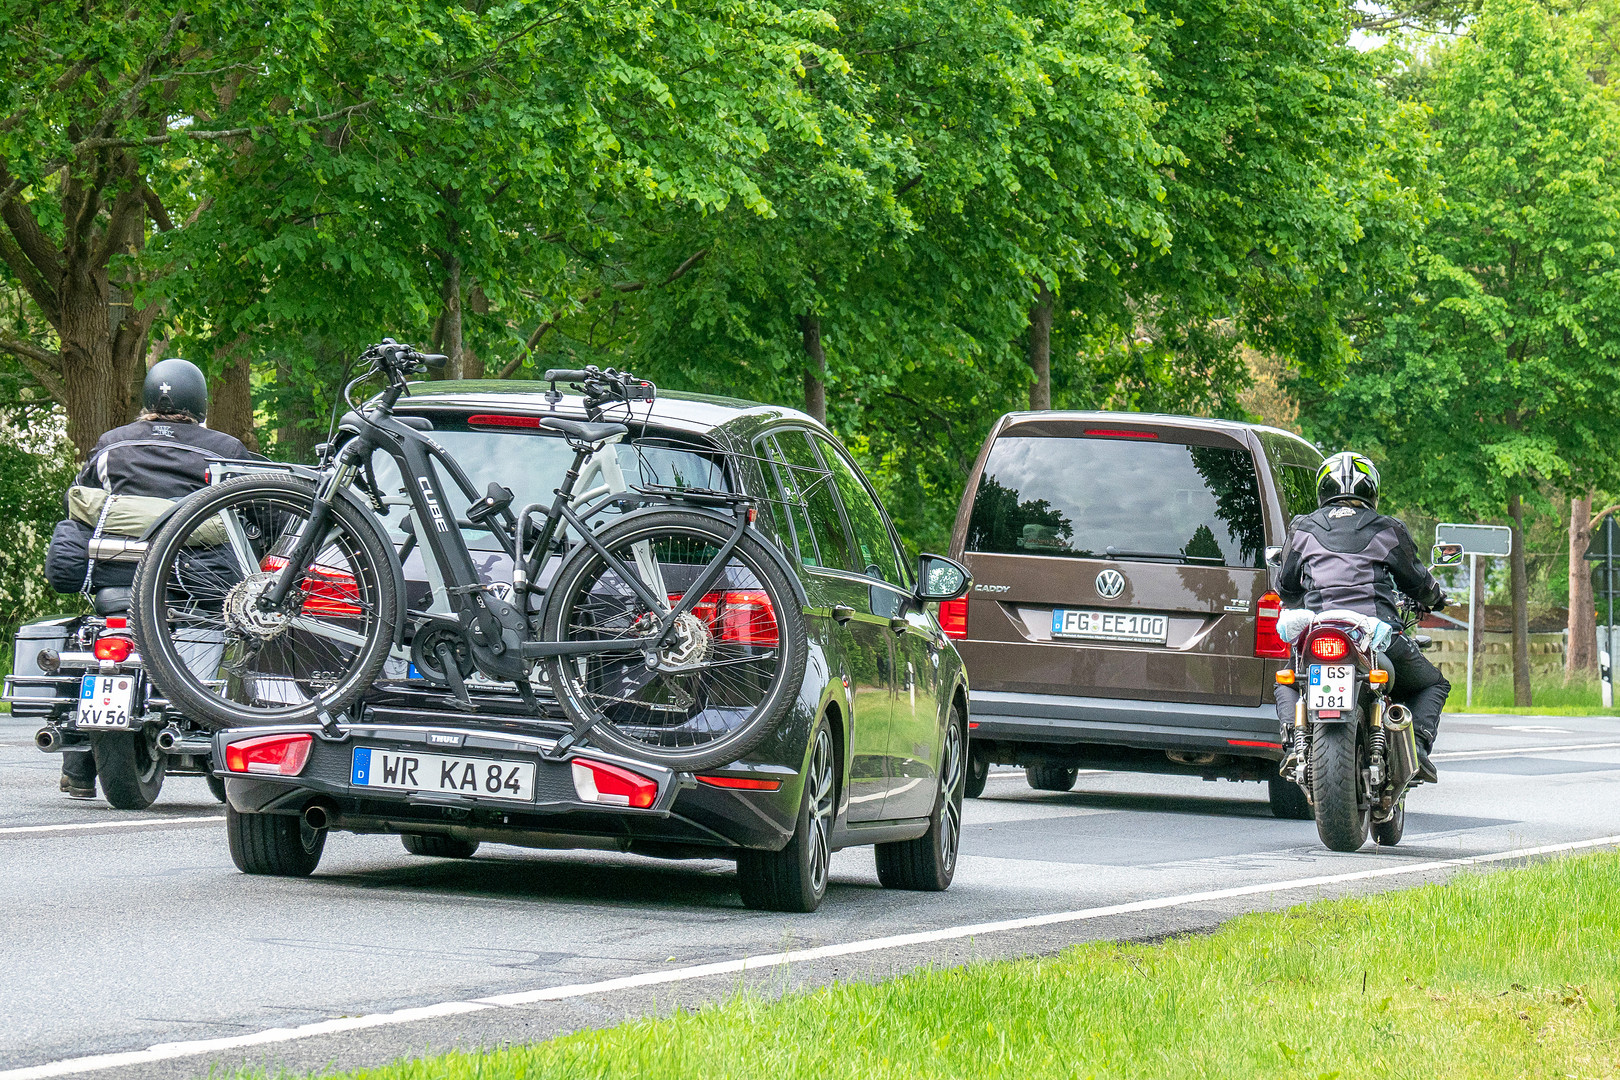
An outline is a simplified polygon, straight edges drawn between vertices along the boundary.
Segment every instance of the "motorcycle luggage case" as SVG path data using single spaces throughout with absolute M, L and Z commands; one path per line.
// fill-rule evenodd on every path
M 46 649 L 60 651 L 65 647 L 77 619 L 70 617 L 24 625 L 20 627 L 14 640 L 13 674 L 17 676 L 40 676 L 48 674 L 39 666 L 39 654 Z M 15 697 L 36 697 L 48 699 L 77 696 L 76 685 L 63 688 L 14 686 L 10 690 Z M 50 709 L 43 706 L 34 706 L 12 701 L 12 711 L 15 716 L 49 715 Z

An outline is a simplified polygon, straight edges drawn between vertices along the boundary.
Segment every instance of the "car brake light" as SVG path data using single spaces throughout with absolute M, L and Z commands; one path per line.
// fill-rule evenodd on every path
M 300 586 L 304 594 L 302 614 L 343 618 L 359 618 L 363 612 L 358 604 L 359 592 L 357 581 L 351 573 L 312 563 L 306 570 Z M 266 556 L 261 563 L 261 571 L 276 572 L 287 566 L 287 560 L 280 556 Z
M 1339 661 L 1349 655 L 1350 647 L 1348 640 L 1340 633 L 1330 632 L 1319 632 L 1310 639 L 1309 648 L 1311 655 L 1323 661 Z
M 115 635 L 99 637 L 95 643 L 93 651 L 95 656 L 98 660 L 122 663 L 129 657 L 133 650 L 135 644 L 129 638 Z
M 1275 592 L 1267 592 L 1258 600 L 1254 655 L 1261 658 L 1286 659 L 1290 657 L 1290 645 L 1277 634 L 1277 623 L 1283 608 L 1281 597 Z
M 583 801 L 607 805 L 632 807 L 645 809 L 651 807 L 657 798 L 658 786 L 656 781 L 623 768 L 584 758 L 577 758 L 571 763 L 573 780 L 577 795 Z
M 942 631 L 948 638 L 961 640 L 967 638 L 968 599 L 966 596 L 943 602 L 939 605 L 938 618 Z
M 733 644 L 775 648 L 779 643 L 779 629 L 769 594 L 761 590 L 728 590 L 706 593 L 690 608 L 691 614 L 717 634 L 721 641 Z M 669 595 L 670 604 L 679 603 L 682 594 Z
M 1157 433 L 1139 430 L 1124 429 L 1089 428 L 1084 430 L 1086 436 L 1155 440 L 1159 438 Z
M 695 777 L 699 782 L 712 787 L 743 790 L 777 791 L 781 788 L 782 780 L 716 775 L 699 775 Z
M 475 414 L 467 417 L 467 423 L 471 425 L 517 428 L 537 428 L 541 426 L 539 417 L 533 416 L 494 414 Z
M 295 733 L 257 737 L 230 744 L 225 748 L 225 765 L 228 772 L 294 776 L 299 775 L 307 762 L 313 741 L 313 735 L 306 733 Z

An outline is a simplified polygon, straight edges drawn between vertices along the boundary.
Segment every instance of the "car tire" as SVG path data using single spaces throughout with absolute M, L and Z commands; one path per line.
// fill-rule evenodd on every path
M 157 800 L 165 777 L 167 756 L 155 747 L 155 735 L 142 728 L 129 732 L 102 732 L 91 735 L 91 749 L 102 791 L 110 805 L 121 810 L 145 810 Z
M 1274 817 L 1285 820 L 1313 820 L 1314 811 L 1303 790 L 1298 784 L 1280 775 L 1273 775 L 1268 778 L 1269 804 Z
M 480 847 L 480 842 L 475 840 L 463 840 L 440 835 L 409 833 L 401 834 L 402 845 L 409 853 L 420 856 L 455 859 L 471 859 Z
M 1405 805 L 1403 796 L 1392 815 L 1387 821 L 1375 823 L 1370 827 L 1375 844 L 1382 847 L 1393 847 L 1399 844 L 1404 832 Z
M 964 792 L 966 798 L 977 798 L 982 795 L 986 787 L 990 763 L 987 757 L 978 752 L 970 752 L 968 761 Z
M 210 774 L 205 777 L 209 790 L 215 799 L 222 804 L 227 802 L 227 797 L 224 778 Z
M 875 845 L 877 875 L 884 888 L 917 891 L 943 891 L 951 885 L 958 860 L 962 827 L 962 810 L 967 773 L 967 737 L 963 718 L 959 710 L 953 706 L 945 735 L 946 740 L 940 768 L 940 787 L 928 831 L 916 839 Z
M 1078 776 L 1078 769 L 1043 764 L 1026 766 L 1026 779 L 1030 788 L 1042 791 L 1065 792 L 1071 790 Z
M 738 853 L 737 870 L 739 889 L 744 906 L 756 910 L 805 913 L 816 911 L 826 892 L 830 867 L 831 839 L 837 800 L 837 763 L 831 733 L 824 718 L 813 729 L 809 759 L 795 832 L 785 847 L 778 851 L 744 850 Z
M 240 871 L 247 874 L 289 877 L 306 877 L 315 871 L 323 852 L 327 831 L 310 829 L 298 816 L 244 813 L 228 807 L 226 816 L 228 840 L 233 861 Z

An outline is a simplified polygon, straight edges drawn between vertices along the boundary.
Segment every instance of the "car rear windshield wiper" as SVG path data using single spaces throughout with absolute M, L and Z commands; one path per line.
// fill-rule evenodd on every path
M 1186 564 L 1192 563 L 1204 565 L 1227 566 L 1225 557 L 1196 555 L 1180 553 L 1164 553 L 1128 550 L 1110 546 L 1103 550 L 1106 557 L 1116 559 L 1120 558 L 1165 561 Z

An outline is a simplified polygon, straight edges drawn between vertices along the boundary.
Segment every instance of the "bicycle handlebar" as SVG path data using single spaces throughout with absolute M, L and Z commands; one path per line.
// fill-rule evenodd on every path
M 598 372 L 576 369 L 549 369 L 545 372 L 543 381 L 550 382 L 584 382 Z

